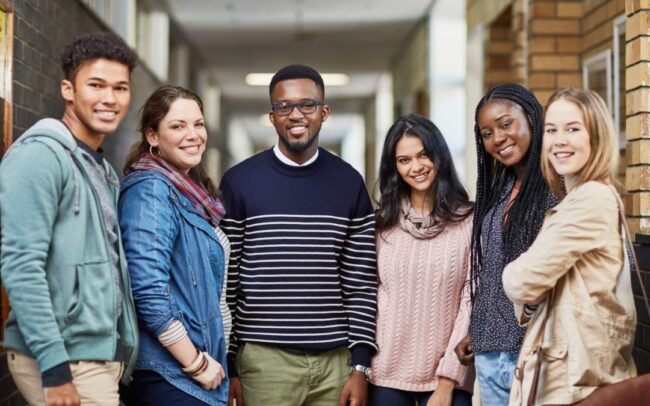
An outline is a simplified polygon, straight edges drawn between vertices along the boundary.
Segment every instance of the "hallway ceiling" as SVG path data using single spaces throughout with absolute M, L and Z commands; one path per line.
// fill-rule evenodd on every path
M 348 86 L 327 88 L 327 98 L 360 98 L 374 94 L 379 73 L 388 71 L 399 49 L 403 47 L 409 33 L 428 11 L 433 0 L 182 0 L 168 0 L 167 3 L 174 20 L 210 66 L 225 98 L 230 100 L 267 99 L 267 87 L 250 87 L 244 83 L 245 74 L 256 72 L 273 72 L 285 65 L 295 63 L 311 65 L 321 72 L 344 73 L 351 77 Z

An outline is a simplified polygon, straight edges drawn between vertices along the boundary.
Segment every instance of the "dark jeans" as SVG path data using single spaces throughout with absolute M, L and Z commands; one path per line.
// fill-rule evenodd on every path
M 122 388 L 121 393 L 124 404 L 128 406 L 175 406 L 179 405 L 188 406 L 204 406 L 207 404 L 184 392 L 169 383 L 156 372 L 145 370 L 135 370 L 132 376 L 133 380 L 127 388 Z
M 378 386 L 369 384 L 368 388 L 369 400 L 368 406 L 413 406 L 416 401 L 419 406 L 426 406 L 427 401 L 433 392 L 413 392 Z M 452 406 L 472 406 L 472 394 L 463 390 L 457 389 L 453 391 L 452 400 Z

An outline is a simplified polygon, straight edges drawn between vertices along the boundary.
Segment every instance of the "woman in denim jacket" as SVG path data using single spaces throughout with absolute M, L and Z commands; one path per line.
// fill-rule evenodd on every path
M 132 149 L 127 159 L 121 197 L 119 203 L 119 217 L 139 324 L 141 344 L 135 372 L 125 400 L 129 405 L 227 405 L 228 383 L 224 369 L 226 362 L 226 326 L 230 325 L 230 314 L 225 303 L 225 266 L 229 252 L 229 241 L 217 226 L 224 212 L 217 190 L 201 168 L 200 163 L 207 139 L 201 100 L 196 94 L 180 87 L 164 86 L 154 92 L 143 106 L 140 127 L 142 138 Z

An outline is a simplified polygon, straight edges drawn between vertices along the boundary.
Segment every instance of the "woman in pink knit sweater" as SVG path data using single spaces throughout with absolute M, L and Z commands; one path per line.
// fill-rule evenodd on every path
M 460 365 L 453 348 L 467 333 L 470 311 L 469 293 L 467 286 L 472 204 L 456 173 L 449 150 L 441 133 L 431 121 L 418 115 L 412 114 L 398 119 L 388 132 L 383 149 L 379 175 L 380 199 L 376 216 L 379 289 L 378 287 L 377 340 L 379 351 L 372 360 L 372 377 L 369 393 L 369 406 L 412 406 L 417 401 L 419 406 L 471 405 L 471 389 L 473 385 L 473 369 Z

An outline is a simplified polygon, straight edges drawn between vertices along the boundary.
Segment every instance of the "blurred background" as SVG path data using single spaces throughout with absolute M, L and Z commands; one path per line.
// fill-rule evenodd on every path
M 133 98 L 129 115 L 118 132 L 107 138 L 105 148 L 114 167 L 120 168 L 127 150 L 136 138 L 137 111 L 156 87 L 168 83 L 187 87 L 199 93 L 204 100 L 210 139 L 205 163 L 212 177 L 218 179 L 226 168 L 276 143 L 277 135 L 267 119 L 270 108 L 268 84 L 273 73 L 285 65 L 298 63 L 312 66 L 325 76 L 326 100 L 333 112 L 320 133 L 320 145 L 337 154 L 350 163 L 365 177 L 370 190 L 374 188 L 377 157 L 386 131 L 396 118 L 403 114 L 415 112 L 431 117 L 445 134 L 461 174 L 473 185 L 466 148 L 467 131 L 465 98 L 467 30 L 464 1 L 455 0 L 332 0 L 328 1 L 298 0 L 14 0 L 13 94 L 13 137 L 18 136 L 42 115 L 60 116 L 63 108 L 59 94 L 60 71 L 58 57 L 63 46 L 78 32 L 110 29 L 121 35 L 138 53 L 140 60 L 133 77 Z
M 271 75 L 286 64 L 297 63 L 313 66 L 325 76 L 326 100 L 333 112 L 320 133 L 320 145 L 349 161 L 364 177 L 371 194 L 375 189 L 378 157 L 386 131 L 400 115 L 415 112 L 431 118 L 442 131 L 453 154 L 456 167 L 467 188 L 473 193 L 475 181 L 475 143 L 473 131 L 475 105 L 491 84 L 516 81 L 532 89 L 543 105 L 554 90 L 563 87 L 585 87 L 599 92 L 609 105 L 619 138 L 620 170 L 628 222 L 641 247 L 640 260 L 643 269 L 650 269 L 650 37 L 650 0 L 133 0 L 0 0 L 0 94 L 3 149 L 43 116 L 60 117 L 64 109 L 58 86 L 62 78 L 59 59 L 62 49 L 76 34 L 107 29 L 120 34 L 140 57 L 132 78 L 133 99 L 126 121 L 104 143 L 108 158 L 119 171 L 130 146 L 136 141 L 138 110 L 156 87 L 168 83 L 193 89 L 203 97 L 210 138 L 204 163 L 216 182 L 227 168 L 276 143 L 277 135 L 267 120 L 270 108 L 268 85 Z M 635 353 L 640 371 L 650 371 L 650 322 L 647 314 L 640 312 Z M 22 405 L 2 361 L 0 365 L 0 405 Z M 646 285 L 650 285 L 650 272 L 645 272 Z

